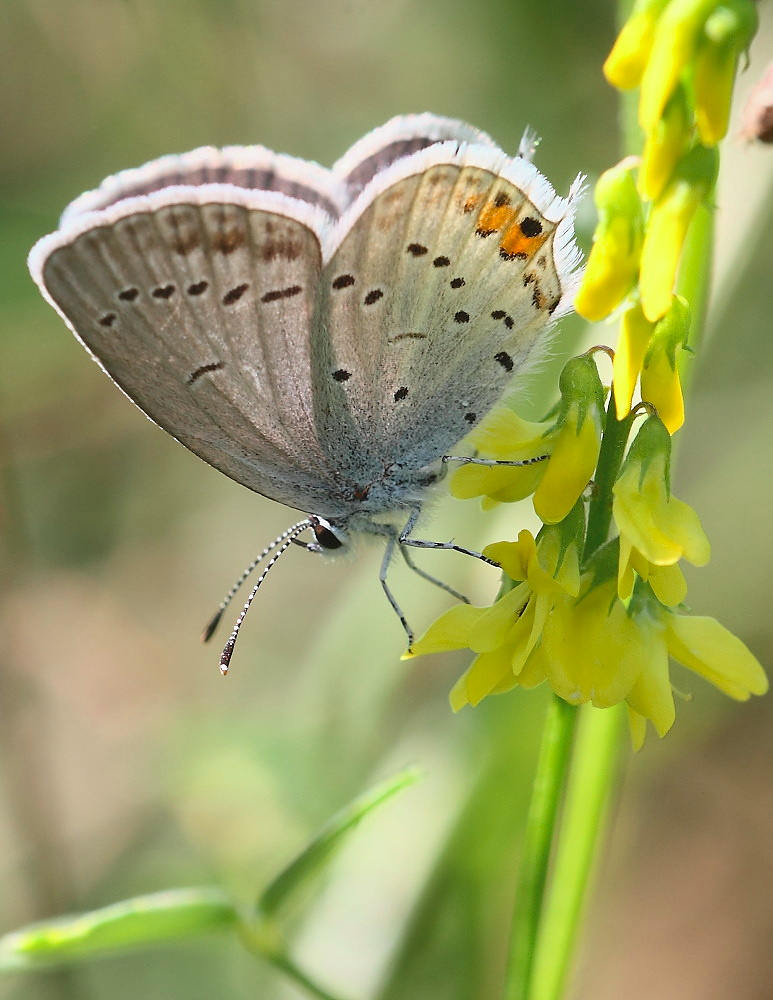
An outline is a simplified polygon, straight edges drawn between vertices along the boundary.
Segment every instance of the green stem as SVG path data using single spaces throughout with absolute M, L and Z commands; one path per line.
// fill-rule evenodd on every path
M 526 1000 L 529 994 L 536 943 L 542 914 L 547 874 L 555 832 L 558 810 L 566 775 L 577 713 L 575 707 L 551 694 L 533 787 L 517 887 L 510 942 L 509 960 L 505 992 L 506 1000 Z
M 621 704 L 605 710 L 586 705 L 581 709 L 572 768 L 568 786 L 560 836 L 557 846 L 550 893 L 544 910 L 536 952 L 529 1000 L 561 1000 L 573 953 L 583 907 L 597 849 L 600 832 L 604 829 L 615 782 L 624 714 Z
M 607 408 L 606 420 L 595 478 L 595 494 L 589 506 L 588 521 L 583 557 L 583 563 L 600 547 L 607 541 L 612 517 L 612 490 L 620 468 L 629 434 L 633 416 L 629 414 L 621 422 L 617 419 L 613 387 L 610 392 Z

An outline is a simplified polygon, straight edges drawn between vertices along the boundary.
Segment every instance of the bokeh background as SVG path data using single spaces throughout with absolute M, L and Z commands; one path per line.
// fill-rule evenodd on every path
M 429 110 L 468 119 L 513 152 L 527 123 L 544 137 L 536 161 L 561 192 L 580 169 L 593 178 L 618 158 L 618 102 L 599 71 L 615 31 L 612 2 L 369 0 L 6 0 L 0 9 L 0 417 L 2 576 L 0 603 L 0 932 L 42 918 L 176 885 L 221 884 L 248 905 L 258 889 L 330 814 L 378 778 L 414 762 L 426 769 L 426 779 L 368 819 L 298 918 L 297 956 L 320 980 L 347 997 L 485 999 L 498 996 L 519 843 L 545 700 L 543 692 L 513 693 L 452 717 L 446 693 L 467 662 L 462 654 L 401 664 L 402 634 L 379 589 L 377 549 L 331 565 L 295 550 L 276 569 L 247 620 L 228 680 L 217 674 L 218 649 L 200 646 L 200 629 L 243 564 L 290 523 L 291 514 L 210 470 L 142 417 L 87 357 L 33 287 L 24 265 L 27 251 L 72 198 L 117 170 L 199 145 L 255 142 L 328 164 L 362 134 L 397 113 Z M 674 732 L 633 759 L 623 750 L 620 798 L 576 973 L 575 996 L 713 1000 L 773 996 L 773 733 L 770 698 L 735 706 L 685 672 L 674 671 L 681 698 Z M 719 246 L 710 336 L 700 357 L 680 450 L 675 492 L 698 508 L 715 549 L 710 566 L 689 576 L 692 607 L 720 618 L 768 664 L 772 661 L 773 424 L 771 295 L 773 151 L 751 147 L 730 136 L 718 196 Z M 136 996 L 291 1000 L 302 995 L 225 935 L 0 982 L 2 1000 L 125 1000 Z M 481 517 L 476 504 L 447 500 L 437 506 L 432 533 L 476 546 L 534 524 L 528 504 Z M 562 360 L 590 338 L 613 340 L 615 328 L 588 330 L 574 318 L 563 323 L 554 361 L 524 395 L 526 408 L 539 413 Z M 486 570 L 450 553 L 426 553 L 422 563 L 485 603 L 498 584 Z M 442 595 L 395 569 L 394 585 L 420 630 L 446 605 Z M 762 28 L 740 90 L 747 92 L 773 54 L 771 10 L 761 3 Z M 579 217 L 580 239 L 587 248 L 594 217 L 589 198 Z

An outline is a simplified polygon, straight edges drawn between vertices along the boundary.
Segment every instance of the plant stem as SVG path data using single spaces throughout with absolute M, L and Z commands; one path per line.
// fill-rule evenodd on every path
M 607 408 L 606 420 L 595 478 L 596 492 L 589 506 L 587 530 L 583 554 L 583 564 L 600 547 L 607 541 L 612 516 L 612 490 L 620 468 L 634 415 L 629 415 L 621 421 L 617 421 L 614 393 L 614 387 L 611 388 Z
M 506 1000 L 525 1000 L 529 995 L 536 944 L 542 914 L 547 874 L 555 832 L 558 810 L 565 781 L 577 712 L 575 708 L 555 695 L 551 695 L 533 787 L 516 895 L 510 942 L 509 960 L 505 993 Z
M 550 892 L 543 914 L 534 962 L 529 1000 L 558 1000 L 562 996 L 576 941 L 581 914 L 596 854 L 600 832 L 605 828 L 619 757 L 620 736 L 624 714 L 622 705 L 600 710 L 586 704 L 581 710 L 572 769 L 568 785 L 560 838 L 557 846 Z

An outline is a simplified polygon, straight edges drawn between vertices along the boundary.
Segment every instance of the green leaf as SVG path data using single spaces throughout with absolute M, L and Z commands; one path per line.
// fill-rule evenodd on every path
M 62 962 L 112 950 L 128 950 L 163 941 L 183 938 L 237 923 L 239 918 L 233 906 L 218 889 L 205 887 L 171 890 L 135 897 L 89 912 L 70 915 L 31 925 L 0 937 L 0 973 Z
M 372 811 L 402 789 L 416 782 L 422 776 L 418 768 L 407 768 L 391 778 L 375 786 L 354 800 L 329 820 L 308 844 L 269 884 L 260 895 L 257 905 L 258 914 L 267 921 L 276 917 L 298 890 L 309 882 L 322 868 L 347 835 Z

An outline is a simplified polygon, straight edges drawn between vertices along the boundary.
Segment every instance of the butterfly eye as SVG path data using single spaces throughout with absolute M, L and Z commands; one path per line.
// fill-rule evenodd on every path
M 336 549 L 342 547 L 344 543 L 342 539 L 321 520 L 321 519 L 313 518 L 311 525 L 313 532 L 318 543 L 323 549 Z

